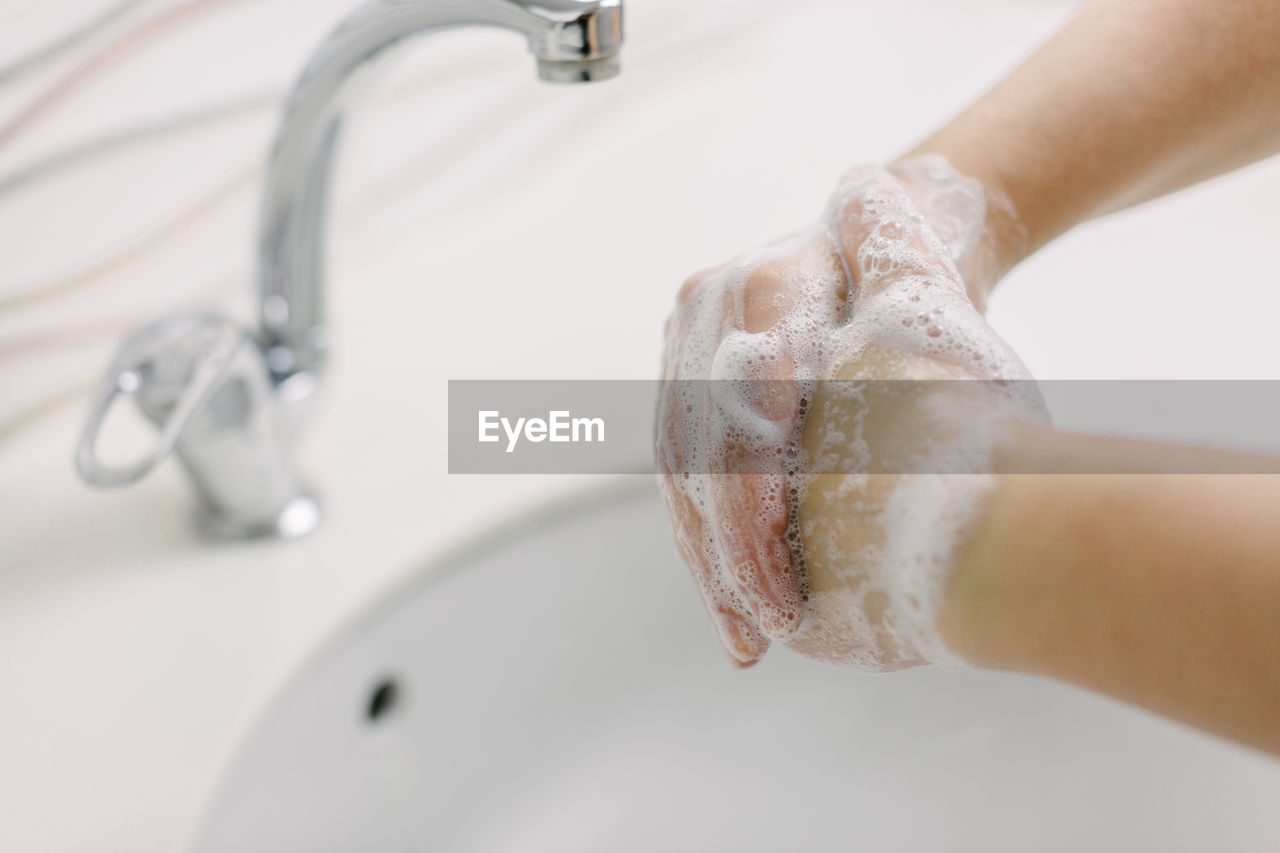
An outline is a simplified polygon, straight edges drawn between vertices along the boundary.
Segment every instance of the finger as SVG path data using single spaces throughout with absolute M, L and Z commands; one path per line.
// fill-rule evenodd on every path
M 719 475 L 711 477 L 720 525 L 717 530 L 718 546 L 725 567 L 766 638 L 779 641 L 789 640 L 799 628 L 803 615 L 802 583 L 795 569 L 786 537 L 789 519 L 786 477 L 780 474 Z
M 752 261 L 749 268 L 721 268 L 692 276 L 683 287 L 669 333 L 667 378 L 718 378 L 766 380 L 733 384 L 747 391 L 734 401 L 731 420 L 753 422 L 770 435 L 751 449 L 740 438 L 733 444 L 708 396 L 698 394 L 696 381 L 665 385 L 660 413 L 660 469 L 675 476 L 667 482 L 672 515 L 681 527 L 681 554 L 693 572 L 705 605 L 730 656 L 741 662 L 754 661 L 767 650 L 770 635 L 785 639 L 795 633 L 802 616 L 802 589 L 785 538 L 789 519 L 785 450 L 794 443 L 800 420 L 800 396 L 796 380 L 801 358 L 806 370 L 813 371 L 818 353 L 806 351 L 776 329 L 793 312 L 808 325 L 800 333 L 813 341 L 812 327 L 834 323 L 846 302 L 846 280 L 836 248 L 825 233 L 813 230 Z M 706 477 L 708 467 L 723 473 L 726 462 L 735 469 L 732 477 Z M 737 288 L 722 280 L 743 273 Z M 705 339 L 717 341 L 708 354 Z M 706 325 L 719 317 L 719 329 Z
M 780 256 L 758 262 L 747 275 L 740 293 L 740 309 L 734 327 L 751 334 L 764 333 L 779 326 L 785 317 L 797 308 L 824 315 L 837 311 L 846 299 L 846 283 L 837 249 L 826 234 L 815 230 L 795 235 L 783 245 Z M 836 319 L 821 315 L 820 319 Z
M 719 561 L 712 550 L 712 536 L 694 503 L 679 483 L 676 488 L 668 490 L 668 507 L 676 524 L 677 549 L 691 571 L 703 605 L 717 631 L 718 636 L 727 655 L 740 666 L 752 664 L 764 655 L 770 644 L 742 603 L 733 588 L 728 585 Z
M 718 449 L 709 484 L 713 509 L 715 545 L 725 568 L 767 638 L 782 641 L 794 635 L 803 617 L 802 583 L 785 539 L 790 519 L 790 500 L 787 492 L 790 458 L 788 453 L 798 436 L 801 419 L 801 397 L 794 358 L 785 349 L 777 351 L 760 371 L 764 379 L 714 384 L 716 394 L 709 427 Z
M 689 276 L 682 284 L 677 294 L 677 303 L 683 303 L 705 282 L 720 275 L 726 265 L 722 264 L 716 266 L 705 268 Z
M 751 615 L 739 605 L 720 600 L 708 601 L 704 594 L 704 606 L 713 622 L 725 653 L 738 668 L 745 668 L 758 662 L 770 648 L 770 639 L 764 635 Z M 705 591 L 706 587 L 700 584 L 699 589 Z
M 707 387 L 705 383 L 677 380 L 664 383 L 659 405 L 658 466 L 663 476 L 660 481 L 674 528 L 678 551 L 691 572 L 701 599 L 728 656 L 739 667 L 752 664 L 767 652 L 769 643 L 727 578 L 714 544 L 714 535 L 698 508 L 706 503 L 709 478 L 704 471 L 691 471 L 701 442 L 706 442 Z
M 814 231 L 789 240 L 778 258 L 759 260 L 743 282 L 738 316 L 726 325 L 748 335 L 748 340 L 727 333 L 716 356 L 712 376 L 750 379 L 714 385 L 719 398 L 712 412 L 712 435 L 722 454 L 711 482 L 717 553 L 766 637 L 784 642 L 797 632 L 804 613 L 803 584 L 786 539 L 791 509 L 787 488 L 791 461 L 786 453 L 797 442 L 802 416 L 801 374 L 811 378 L 820 354 L 812 328 L 839 322 L 840 306 L 847 304 L 846 279 L 836 250 L 827 235 Z
M 716 547 L 723 564 L 764 633 L 770 639 L 784 641 L 794 635 L 803 617 L 803 585 L 786 540 L 791 506 L 787 489 L 791 459 L 788 453 L 797 436 L 801 419 L 801 398 L 792 360 L 781 352 L 772 369 L 779 377 L 727 385 L 733 399 L 718 401 L 713 411 L 712 430 L 720 445 L 720 454 L 709 482 L 711 503 L 714 508 Z
M 935 234 L 901 185 L 884 170 L 872 167 L 861 167 L 846 174 L 842 179 L 833 198 L 830 214 L 846 265 L 853 280 L 851 296 L 871 296 L 908 283 L 964 291 L 964 287 L 947 248 Z

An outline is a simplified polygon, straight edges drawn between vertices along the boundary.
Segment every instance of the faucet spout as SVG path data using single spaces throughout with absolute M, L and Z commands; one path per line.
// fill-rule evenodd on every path
M 539 78 L 553 82 L 588 82 L 608 79 L 618 74 L 618 54 L 622 41 L 622 0 L 376 0 L 356 10 L 338 26 L 316 52 L 292 91 L 271 154 L 262 203 L 259 236 L 259 311 L 260 335 L 270 375 L 284 397 L 293 400 L 309 396 L 322 372 L 328 348 L 325 308 L 324 240 L 335 157 L 343 126 L 367 84 L 373 61 L 416 36 L 443 29 L 478 24 L 508 29 L 524 35 L 537 62 Z

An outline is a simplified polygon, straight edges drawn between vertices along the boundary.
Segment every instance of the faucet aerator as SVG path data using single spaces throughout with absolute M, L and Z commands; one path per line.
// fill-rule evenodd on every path
M 579 61 L 537 60 L 538 76 L 542 81 L 554 83 L 586 83 L 604 81 L 616 77 L 620 72 L 620 63 L 616 56 Z

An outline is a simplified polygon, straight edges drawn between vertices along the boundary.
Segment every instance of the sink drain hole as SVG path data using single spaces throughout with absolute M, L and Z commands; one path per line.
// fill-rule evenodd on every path
M 378 723 L 384 721 L 395 709 L 401 701 L 401 690 L 395 679 L 385 678 L 377 683 L 369 695 L 366 707 L 366 718 L 371 723 Z

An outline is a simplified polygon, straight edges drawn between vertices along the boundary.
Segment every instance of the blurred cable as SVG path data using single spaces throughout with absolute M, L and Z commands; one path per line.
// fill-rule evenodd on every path
M 58 279 L 24 289 L 15 294 L 0 297 L 0 314 L 23 308 L 61 296 L 127 267 L 138 259 L 159 248 L 195 225 L 241 191 L 251 186 L 261 168 L 255 164 L 237 170 L 208 193 L 197 199 L 195 203 L 165 219 L 161 225 L 119 251 L 76 272 Z
M 236 0 L 187 0 L 158 13 L 109 44 L 57 81 L 7 123 L 0 127 L 0 148 L 9 143 L 24 129 L 64 98 L 97 76 L 128 56 L 172 29 L 186 24 L 203 13 Z
M 76 24 L 73 28 L 54 39 L 29 51 L 24 55 L 0 68 L 0 86 L 5 86 L 36 70 L 41 66 L 56 59 L 97 35 L 141 6 L 149 0 L 123 0 L 98 11 L 91 17 Z
M 68 275 L 17 288 L 9 285 L 0 290 L 17 289 L 17 293 L 0 294 L 0 315 L 55 299 L 92 284 L 104 277 L 123 269 L 180 236 L 252 183 L 261 170 L 256 161 L 247 161 L 231 171 L 212 191 L 203 194 L 187 207 L 167 216 L 156 226 L 123 248 Z M 113 151 L 122 150 L 145 141 L 272 107 L 280 102 L 277 94 L 258 94 L 225 104 L 196 111 L 188 115 L 130 128 L 65 150 L 0 178 L 0 201 L 40 180 Z M 410 101 L 443 80 L 438 74 L 407 80 L 374 106 L 377 112 Z M 456 77 L 447 82 L 456 83 Z
M 19 191 L 42 179 L 52 177 L 62 170 L 86 164 L 93 160 L 143 143 L 150 142 L 272 108 L 279 102 L 278 96 L 272 93 L 260 93 L 213 106 L 119 130 L 93 139 L 78 143 L 0 177 L 0 199 Z

